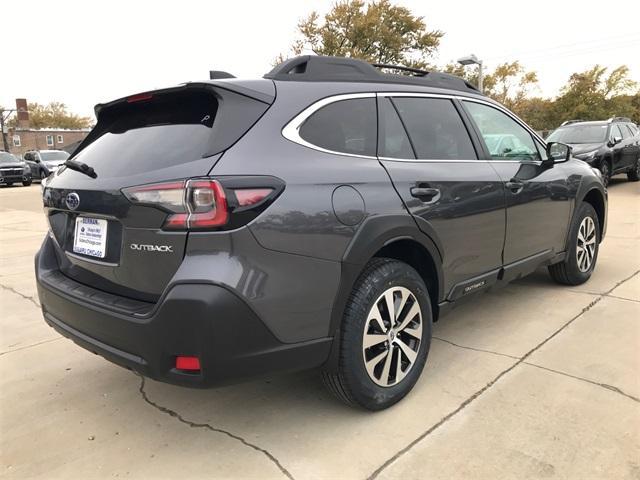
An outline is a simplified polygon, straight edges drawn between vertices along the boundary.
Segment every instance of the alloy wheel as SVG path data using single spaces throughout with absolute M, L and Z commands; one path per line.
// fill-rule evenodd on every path
M 577 259 L 578 269 L 582 272 L 587 272 L 591 267 L 594 261 L 596 246 L 596 230 L 594 222 L 591 217 L 587 216 L 582 221 L 578 231 L 576 259 Z
M 362 351 L 366 370 L 371 380 L 381 387 L 390 387 L 396 385 L 404 379 L 415 363 L 420 349 L 423 328 L 421 307 L 414 294 L 405 287 L 396 286 L 388 289 L 378 297 L 369 312 L 364 326 Z

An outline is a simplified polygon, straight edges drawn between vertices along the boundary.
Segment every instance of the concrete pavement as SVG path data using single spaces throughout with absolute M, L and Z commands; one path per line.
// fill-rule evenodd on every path
M 40 317 L 33 281 L 33 258 L 46 229 L 39 202 L 39 186 L 0 190 L 0 478 L 75 478 L 341 478 L 640 478 L 640 184 L 615 179 L 610 188 L 609 230 L 593 278 L 585 285 L 571 289 L 553 284 L 544 270 L 459 308 L 435 325 L 433 346 L 424 373 L 413 391 L 403 402 L 386 411 L 374 414 L 345 408 L 325 392 L 315 371 L 278 377 L 211 390 L 189 390 L 145 380 L 75 346 L 49 328 Z

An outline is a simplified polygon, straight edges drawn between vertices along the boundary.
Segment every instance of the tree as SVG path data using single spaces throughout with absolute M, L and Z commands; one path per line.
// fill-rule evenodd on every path
M 342 56 L 356 58 L 375 63 L 397 64 L 421 68 L 427 67 L 428 61 L 436 51 L 444 33 L 438 30 L 428 30 L 423 17 L 414 16 L 408 8 L 394 5 L 388 0 L 374 1 L 368 4 L 361 0 L 345 0 L 337 2 L 321 22 L 319 14 L 315 11 L 298 23 L 298 31 L 301 37 L 293 43 L 292 51 L 297 56 L 308 49 L 319 55 Z M 276 61 L 284 59 L 282 54 Z
M 28 105 L 30 124 L 31 128 L 53 128 L 70 129 L 87 128 L 92 125 L 92 120 L 88 117 L 83 117 L 69 112 L 67 106 L 61 102 L 51 102 L 46 105 L 42 105 L 31 101 Z M 15 116 L 9 122 L 9 127 L 14 127 L 18 124 Z
M 596 64 L 594 67 L 583 72 L 571 74 L 567 84 L 563 88 L 554 105 L 554 109 L 559 120 L 575 119 L 594 120 L 603 119 L 615 116 L 628 116 L 635 117 L 637 121 L 639 113 L 631 101 L 625 101 L 629 96 L 637 85 L 637 83 L 630 79 L 628 67 L 623 65 L 615 69 L 607 76 L 607 68 Z M 640 95 L 640 90 L 635 95 Z

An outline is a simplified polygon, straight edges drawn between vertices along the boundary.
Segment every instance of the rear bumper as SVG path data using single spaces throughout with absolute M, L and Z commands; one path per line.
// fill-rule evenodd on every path
M 71 339 L 80 346 L 122 366 L 159 381 L 193 387 L 206 387 L 233 382 L 244 378 L 279 372 L 302 370 L 320 366 L 328 357 L 331 345 L 331 338 L 291 344 L 280 343 L 243 300 L 227 289 L 218 285 L 202 283 L 181 283 L 170 286 L 159 302 L 154 305 L 129 300 L 92 289 L 67 278 L 57 271 L 50 243 L 48 238 L 36 258 L 36 274 L 38 293 L 46 322 L 62 335 Z M 202 369 L 195 374 L 174 369 L 177 355 L 198 356 Z

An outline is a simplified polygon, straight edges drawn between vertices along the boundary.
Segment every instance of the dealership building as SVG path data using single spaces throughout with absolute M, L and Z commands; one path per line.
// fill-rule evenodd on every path
M 87 128 L 81 129 L 37 128 L 31 128 L 26 99 L 16 99 L 16 107 L 17 121 L 15 127 L 7 128 L 3 138 L 6 144 L 1 146 L 5 151 L 21 156 L 26 152 L 32 150 L 41 150 L 52 149 L 61 150 L 68 146 L 78 143 L 87 136 L 91 129 Z

